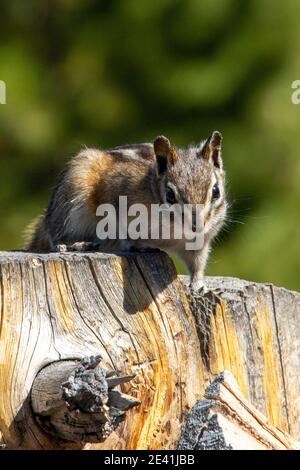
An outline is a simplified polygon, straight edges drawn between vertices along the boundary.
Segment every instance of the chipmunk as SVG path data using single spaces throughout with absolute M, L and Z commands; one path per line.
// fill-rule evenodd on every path
M 98 251 L 122 251 L 146 249 L 150 248 L 166 250 L 180 257 L 187 267 L 191 276 L 191 288 L 198 289 L 203 287 L 203 277 L 211 242 L 223 224 L 226 216 L 227 204 L 225 188 L 225 174 L 223 168 L 221 153 L 222 134 L 215 130 L 209 138 L 196 146 L 192 146 L 187 149 L 177 148 L 164 136 L 157 137 L 153 144 L 128 145 L 107 150 L 85 149 L 80 152 L 68 162 L 54 190 L 47 210 L 30 229 L 26 245 L 27 250 L 39 252 L 56 251 L 65 246 L 67 250 L 97 245 Z M 185 239 L 151 239 L 141 240 L 131 239 L 99 240 L 96 233 L 97 224 L 100 218 L 95 214 L 100 204 L 110 204 L 118 210 L 118 195 L 128 196 L 128 206 L 139 202 L 149 208 L 153 204 L 164 204 L 170 207 L 175 204 L 199 204 L 203 225 L 203 243 L 198 250 L 186 250 Z

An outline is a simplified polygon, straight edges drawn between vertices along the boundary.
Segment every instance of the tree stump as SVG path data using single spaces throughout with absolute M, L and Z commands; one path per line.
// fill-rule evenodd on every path
M 300 325 L 298 319 L 300 308 L 300 295 L 280 288 L 228 278 L 207 278 L 208 293 L 204 294 L 190 292 L 183 277 L 177 277 L 172 261 L 163 253 L 140 254 L 125 256 L 97 253 L 64 253 L 38 254 L 19 252 L 0 253 L 0 397 L 0 441 L 9 449 L 177 449 L 182 427 L 188 413 L 199 399 L 203 398 L 205 389 L 219 373 L 227 369 L 233 373 L 243 394 L 262 413 L 266 415 L 269 423 L 292 435 L 296 439 L 300 439 L 300 380 L 298 374 L 300 363 Z M 68 362 L 68 373 L 62 373 L 62 384 L 74 381 L 75 370 L 85 357 L 101 356 L 100 369 L 106 373 L 94 371 L 100 381 L 114 376 L 118 380 L 106 390 L 108 394 L 115 390 L 120 397 L 123 393 L 134 404 L 117 423 L 109 423 L 107 434 L 100 432 L 97 414 L 110 411 L 100 406 L 109 406 L 108 396 L 93 394 L 96 405 L 86 409 L 75 393 L 76 403 L 69 401 L 55 381 L 59 400 L 55 402 L 55 413 L 48 414 L 49 407 L 39 408 L 39 393 L 35 394 L 35 390 L 43 390 L 42 371 L 60 361 L 59 368 Z M 76 421 L 78 413 L 90 413 L 90 419 L 96 419 L 96 432 L 92 431 L 93 439 L 88 437 L 89 431 L 84 431 L 75 437 L 60 430 L 53 432 L 41 423 L 41 416 L 45 416 L 57 425 L 56 410 L 66 406 Z M 124 375 L 130 378 L 119 381 Z

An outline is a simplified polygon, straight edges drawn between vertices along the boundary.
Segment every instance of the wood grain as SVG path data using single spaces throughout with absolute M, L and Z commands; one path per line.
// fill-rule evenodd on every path
M 119 257 L 111 255 L 74 253 L 41 255 L 13 253 L 0 255 L 1 283 L 1 345 L 3 349 L 0 371 L 1 396 L 0 409 L 2 439 L 9 448 L 37 449 L 74 448 L 73 444 L 54 439 L 39 428 L 32 414 L 28 397 L 35 377 L 41 368 L 55 360 L 79 358 L 89 355 L 102 355 L 102 367 L 137 375 L 130 383 L 121 385 L 122 391 L 142 401 L 140 406 L 127 412 L 125 421 L 104 443 L 82 445 L 81 448 L 151 449 L 174 448 L 178 442 L 181 424 L 185 413 L 201 395 L 202 385 L 200 349 L 192 314 L 187 303 L 183 304 L 181 298 L 185 298 L 184 290 L 167 255 L 141 255 L 137 257 Z M 156 273 L 151 292 L 145 280 L 151 282 L 152 271 Z M 183 311 L 178 315 L 178 305 L 182 305 Z
M 261 413 L 246 400 L 240 390 L 231 372 L 225 371 L 217 376 L 216 380 L 205 390 L 205 399 L 197 402 L 190 413 L 183 428 L 178 448 L 182 450 L 300 450 L 300 443 L 270 424 L 265 416 Z
M 187 413 L 199 398 L 203 398 L 205 389 L 219 373 L 226 369 L 233 373 L 244 395 L 261 412 L 267 416 L 270 424 L 290 433 L 295 439 L 300 437 L 299 367 L 300 363 L 300 327 L 299 323 L 300 295 L 280 288 L 228 278 L 206 278 L 209 292 L 203 296 L 189 291 L 184 278 L 178 278 L 171 260 L 163 253 L 123 256 L 94 253 L 56 253 L 43 255 L 20 252 L 2 252 L 0 256 L 0 431 L 1 441 L 10 449 L 173 449 L 177 446 L 181 428 Z M 125 419 L 105 442 L 96 444 L 75 444 L 57 439 L 43 431 L 38 425 L 31 410 L 30 391 L 35 378 L 42 368 L 56 360 L 78 359 L 101 354 L 103 367 L 125 374 L 135 374 L 135 379 L 118 387 L 121 391 L 141 401 L 141 405 L 128 411 Z
M 202 355 L 205 363 L 205 369 L 211 382 L 216 375 L 226 369 L 233 373 L 243 394 L 260 411 L 268 417 L 270 423 L 289 433 L 296 438 L 300 439 L 300 378 L 298 372 L 300 365 L 300 294 L 268 284 L 260 284 L 232 278 L 206 278 L 207 287 L 211 290 L 204 297 L 189 295 L 191 304 L 196 320 Z M 187 285 L 187 277 L 182 277 L 183 282 Z

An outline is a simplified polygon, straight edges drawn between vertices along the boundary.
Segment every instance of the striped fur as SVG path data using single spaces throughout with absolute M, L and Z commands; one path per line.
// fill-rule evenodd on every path
M 205 222 L 205 246 L 198 252 L 187 252 L 182 240 L 163 240 L 131 241 L 126 246 L 141 248 L 146 245 L 172 251 L 183 259 L 191 273 L 193 286 L 198 289 L 202 284 L 203 273 L 209 251 L 210 243 L 221 227 L 225 219 L 227 206 L 225 187 L 225 174 L 223 170 L 220 150 L 221 140 L 220 134 L 215 132 L 209 139 L 198 146 L 185 149 L 178 149 L 169 143 L 168 139 L 160 137 L 159 145 L 145 144 L 129 145 L 105 151 L 94 149 L 85 149 L 69 161 L 61 175 L 51 197 L 48 208 L 27 231 L 26 250 L 43 252 L 55 250 L 57 245 L 64 244 L 69 245 L 79 242 L 99 242 L 96 236 L 96 226 L 99 220 L 95 213 L 99 204 L 110 203 L 117 208 L 119 195 L 128 196 L 128 206 L 135 203 L 142 203 L 150 209 L 151 204 L 160 204 L 165 202 L 166 189 L 168 185 L 175 189 L 177 203 L 202 204 L 202 215 Z M 119 240 L 111 241 L 101 241 L 99 249 L 103 251 L 124 250 L 124 242 Z M 215 184 L 219 184 L 220 196 L 216 201 L 212 200 L 212 189 Z M 166 157 L 166 170 L 159 174 L 157 161 L 160 157 L 160 162 Z

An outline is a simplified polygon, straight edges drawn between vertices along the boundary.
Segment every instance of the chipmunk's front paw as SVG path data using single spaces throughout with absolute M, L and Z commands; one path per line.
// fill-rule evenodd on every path
M 204 283 L 203 279 L 199 280 L 192 280 L 190 284 L 190 289 L 194 291 L 196 291 L 202 294 L 203 295 L 208 292 L 208 290 Z
M 57 244 L 56 246 L 55 244 L 53 251 L 55 252 L 64 253 L 68 251 L 68 248 L 66 244 Z
M 82 241 L 84 242 L 76 242 L 69 246 L 68 249 L 70 251 L 77 252 L 94 251 L 95 249 L 95 244 L 91 242 L 86 242 Z
M 55 245 L 54 250 L 55 251 L 60 253 L 73 252 L 95 251 L 95 244 L 91 242 L 76 242 L 72 244 L 59 244 Z

